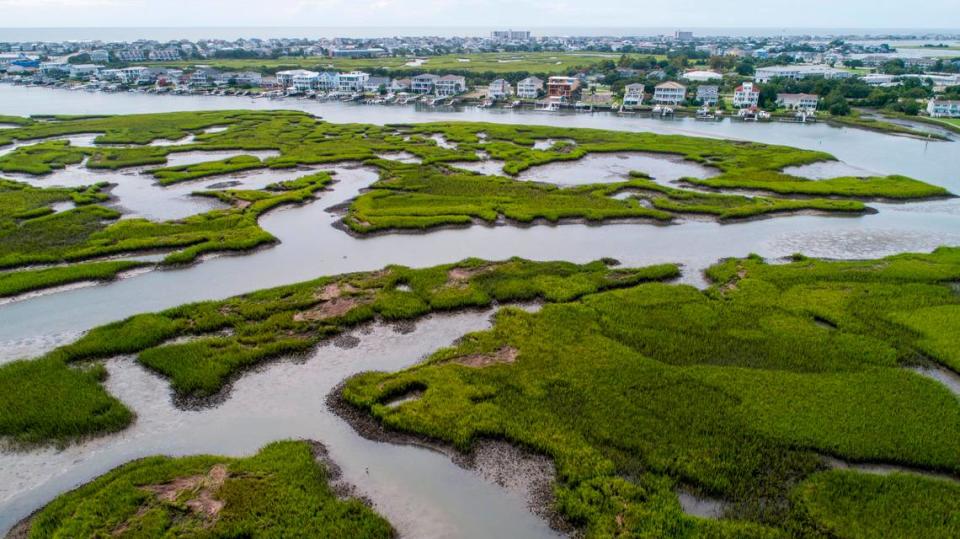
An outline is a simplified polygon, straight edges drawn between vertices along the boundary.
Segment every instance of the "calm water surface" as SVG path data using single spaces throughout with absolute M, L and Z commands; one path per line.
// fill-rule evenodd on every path
M 870 204 L 880 212 L 860 217 L 794 216 L 722 225 L 710 220 L 687 219 L 670 226 L 633 223 L 517 227 L 507 226 L 439 230 L 426 234 L 391 234 L 358 239 L 332 227 L 340 217 L 324 209 L 349 200 L 377 178 L 375 170 L 353 166 L 316 168 L 333 171 L 338 181 L 314 203 L 269 212 L 260 223 L 282 243 L 244 256 L 218 256 L 181 270 L 154 271 L 105 285 L 80 288 L 0 305 L 0 362 L 36 355 L 73 339 L 89 328 L 130 315 L 348 271 L 372 270 L 393 263 L 422 267 L 475 256 L 492 259 L 520 256 L 540 260 L 566 259 L 582 263 L 609 255 L 631 266 L 674 261 L 685 265 L 683 281 L 703 286 L 702 269 L 724 257 L 756 254 L 775 259 L 797 252 L 833 258 L 866 258 L 960 243 L 960 204 L 957 199 L 911 204 Z M 0 455 L 0 532 L 60 492 L 133 458 L 156 453 L 186 454 L 199 452 L 249 454 L 271 439 L 308 436 L 326 442 L 345 473 L 407 536 L 539 536 L 551 533 L 503 491 L 450 464 L 446 457 L 426 450 L 364 441 L 324 409 L 322 398 L 332 386 L 353 372 L 369 369 L 397 370 L 467 331 L 486 327 L 486 315 L 469 314 L 421 322 L 416 333 L 401 337 L 381 328 L 364 337 L 360 347 L 350 351 L 324 346 L 307 363 L 278 362 L 241 379 L 224 405 L 198 413 L 173 409 L 164 383 L 126 360 L 111 360 L 109 389 L 137 411 L 140 420 L 126 432 L 62 450 Z M 454 120 L 588 127 L 741 139 L 827 151 L 843 161 L 828 173 L 842 170 L 905 174 L 960 192 L 960 154 L 956 142 L 933 142 L 823 125 L 753 124 L 617 117 L 609 114 L 552 114 L 507 110 L 419 110 L 407 107 L 361 106 L 293 100 L 276 101 L 233 98 L 104 94 L 0 85 L 0 115 L 122 113 L 244 108 L 305 110 L 335 122 L 391 123 Z M 231 180 L 253 188 L 275 179 L 252 174 L 209 179 L 163 190 L 136 172 L 117 181 L 116 195 L 137 214 L 154 217 L 203 211 L 202 207 L 189 207 L 188 191 Z M 632 164 L 664 179 L 701 174 L 685 163 L 654 162 Z M 88 183 L 88 171 L 70 169 L 34 182 Z M 616 162 L 599 163 L 594 172 L 602 177 L 624 173 Z M 580 181 L 585 168 L 560 168 L 570 182 Z

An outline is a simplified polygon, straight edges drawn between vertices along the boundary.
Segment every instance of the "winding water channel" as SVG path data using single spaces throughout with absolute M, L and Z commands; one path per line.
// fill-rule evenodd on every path
M 260 222 L 281 243 L 246 255 L 218 255 L 184 269 L 151 271 L 99 286 L 75 287 L 0 305 L 0 362 L 34 356 L 72 339 L 91 327 L 139 313 L 337 273 L 377 269 L 391 263 L 422 267 L 475 256 L 494 260 L 517 256 L 541 260 L 564 259 L 581 262 L 612 256 L 628 266 L 677 261 L 685 265 L 682 281 L 703 286 L 702 269 L 722 258 L 757 253 L 772 260 L 798 252 L 820 257 L 862 258 L 929 249 L 944 244 L 960 244 L 960 198 L 911 204 L 871 203 L 878 213 L 856 217 L 800 215 L 725 224 L 690 217 L 670 226 L 631 223 L 474 227 L 417 234 L 389 234 L 357 239 L 331 226 L 340 218 L 326 208 L 348 201 L 377 178 L 374 169 L 347 164 L 312 169 L 333 171 L 337 182 L 313 203 L 271 211 Z M 422 319 L 413 333 L 400 334 L 385 326 L 368 327 L 357 348 L 320 347 L 307 361 L 278 361 L 240 378 L 223 405 L 205 411 L 183 411 L 173 406 L 166 383 L 123 357 L 109 361 L 108 389 L 138 413 L 138 421 L 127 431 L 64 449 L 0 454 L 0 533 L 56 495 L 133 458 L 154 454 L 251 454 L 264 443 L 281 438 L 314 438 L 325 442 L 346 476 L 407 537 L 534 537 L 554 534 L 542 521 L 528 512 L 519 498 L 457 466 L 444 455 L 426 449 L 366 441 L 326 409 L 323 400 L 331 388 L 350 374 L 369 369 L 397 370 L 468 332 L 488 327 L 489 311 Z M 743 139 L 827 151 L 843 161 L 827 171 L 809 170 L 811 176 L 861 171 L 904 174 L 960 192 L 960 153 L 956 142 L 936 142 L 823 125 L 765 124 L 618 117 L 610 114 L 552 114 L 506 110 L 445 110 L 215 97 L 150 96 L 139 94 L 103 94 L 0 85 L 0 115 L 126 113 L 216 109 L 302 109 L 334 122 L 398 123 L 456 120 L 559 125 Z M 161 188 L 139 170 L 99 173 L 73 166 L 42 179 L 14 176 L 36 185 L 75 185 L 107 180 L 118 184 L 113 192 L 131 215 L 167 219 L 205 211 L 217 203 L 188 196 L 192 191 L 231 181 L 250 188 L 299 175 L 304 171 L 261 172 L 233 175 Z M 527 179 L 571 185 L 589 178 L 609 182 L 629 170 L 645 170 L 661 181 L 709 172 L 689 164 L 636 155 L 621 163 L 608 160 L 532 171 Z

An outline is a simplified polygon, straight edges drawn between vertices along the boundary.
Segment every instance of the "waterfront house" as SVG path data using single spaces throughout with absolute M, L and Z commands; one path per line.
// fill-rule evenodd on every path
M 743 84 L 735 89 L 733 100 L 733 106 L 738 108 L 751 107 L 755 107 L 759 104 L 760 91 L 756 88 L 752 82 L 744 82 Z
M 71 64 L 69 67 L 69 74 L 71 78 L 88 78 L 97 74 L 102 67 L 102 66 L 94 64 Z
M 516 92 L 517 97 L 529 99 L 534 99 L 538 97 L 543 90 L 544 84 L 542 80 L 536 77 L 527 77 L 517 83 Z
M 345 93 L 363 92 L 366 84 L 369 78 L 369 74 L 359 71 L 355 71 L 347 73 L 340 73 L 338 80 L 338 91 Z
M 70 65 L 65 62 L 40 62 L 39 69 L 41 75 L 48 76 L 53 76 L 66 74 L 70 72 Z
M 548 96 L 562 101 L 566 101 L 571 99 L 579 93 L 580 82 L 576 77 L 558 76 L 550 76 L 547 84 L 548 92 Z
M 689 71 L 683 74 L 681 78 L 694 82 L 707 82 L 717 80 L 722 80 L 723 76 L 719 73 L 713 71 L 695 70 L 693 71 Z
M 936 118 L 948 117 L 949 118 L 955 118 L 960 117 L 960 100 L 944 100 L 935 98 L 928 101 L 927 111 L 930 116 Z
M 132 66 L 118 70 L 118 77 L 119 81 L 125 84 L 136 84 L 153 82 L 152 73 L 149 68 L 142 66 Z
M 369 76 L 364 87 L 364 91 L 370 93 L 379 93 L 383 90 L 385 90 L 389 87 L 390 83 L 389 77 L 375 76 Z
M 285 89 L 297 86 L 310 88 L 314 86 L 319 77 L 319 73 L 314 71 L 298 69 L 296 70 L 287 70 L 276 72 L 276 78 L 278 85 Z M 299 82 L 295 85 L 295 79 Z
M 436 80 L 434 87 L 436 95 L 445 97 L 458 95 L 466 90 L 466 81 L 465 77 L 457 75 L 445 75 Z
M 327 91 L 335 91 L 339 86 L 339 73 L 334 71 L 326 71 L 318 74 L 316 86 L 318 90 Z
M 411 79 L 407 78 L 400 79 L 394 79 L 391 83 L 389 89 L 393 92 L 407 92 L 411 90 L 412 84 Z
M 218 70 L 207 67 L 198 67 L 191 75 L 189 81 L 191 85 L 198 86 L 205 86 L 212 85 L 220 80 L 221 74 Z
M 411 79 L 411 91 L 418 93 L 433 93 L 437 81 L 440 77 L 433 74 L 422 74 L 416 76 Z
M 629 107 L 642 106 L 644 99 L 644 93 L 645 89 L 644 84 L 634 83 L 625 86 L 624 92 L 623 105 Z
M 797 94 L 779 93 L 776 99 L 777 106 L 782 107 L 789 110 L 793 110 L 809 112 L 815 112 L 817 108 L 819 99 L 817 95 L 813 94 L 807 94 L 801 93 Z
M 513 94 L 513 90 L 509 82 L 503 79 L 496 79 L 488 85 L 488 96 L 493 99 L 503 99 Z
M 716 85 L 700 85 L 697 89 L 696 100 L 703 105 L 708 106 L 715 106 L 719 101 L 719 87 Z
M 679 105 L 685 101 L 687 88 L 683 85 L 674 81 L 668 81 L 655 86 L 653 100 L 657 104 Z

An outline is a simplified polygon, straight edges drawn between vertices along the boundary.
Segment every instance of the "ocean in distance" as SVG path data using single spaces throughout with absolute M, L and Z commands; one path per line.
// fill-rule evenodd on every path
M 142 39 L 164 41 L 182 39 L 194 40 L 209 39 L 272 38 L 377 38 L 407 36 L 467 37 L 474 36 L 487 36 L 491 30 L 501 28 L 483 27 L 386 27 L 288 27 L 106 27 L 0 28 L 0 42 L 60 41 L 131 41 Z M 805 28 L 801 27 L 735 28 L 684 27 L 680 28 L 654 27 L 525 27 L 516 29 L 530 30 L 534 36 L 657 36 L 670 34 L 679 29 L 693 32 L 697 36 L 726 36 L 735 37 L 758 36 L 872 36 L 959 35 L 960 29 L 874 28 Z

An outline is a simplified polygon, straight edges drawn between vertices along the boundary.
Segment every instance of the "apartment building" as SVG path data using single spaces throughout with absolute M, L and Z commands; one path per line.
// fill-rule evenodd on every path
M 944 118 L 942 117 L 955 118 L 960 117 L 960 100 L 943 100 L 934 98 L 928 101 L 927 111 L 930 116 L 936 118 Z
M 779 93 L 776 99 L 777 106 L 785 108 L 789 110 L 793 110 L 809 112 L 815 112 L 818 106 L 819 97 L 814 94 L 807 94 L 801 93 L 797 94 Z

